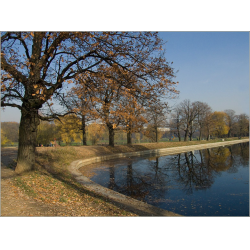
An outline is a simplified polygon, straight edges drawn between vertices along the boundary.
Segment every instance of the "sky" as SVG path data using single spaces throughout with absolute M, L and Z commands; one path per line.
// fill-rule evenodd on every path
M 177 104 L 185 99 L 190 99 L 190 101 L 199 101 L 206 102 L 215 111 L 223 111 L 226 109 L 232 109 L 236 111 L 236 114 L 244 113 L 249 114 L 249 32 L 161 32 L 159 36 L 168 43 L 165 45 L 166 53 L 166 57 L 169 62 L 173 62 L 172 66 L 177 71 L 175 80 L 179 82 L 177 89 L 180 91 L 179 98 L 169 103 L 172 105 Z
M 168 62 L 173 62 L 172 66 L 177 74 L 174 80 L 179 82 L 177 89 L 181 92 L 176 100 L 167 100 L 171 106 L 175 105 L 186 99 L 190 99 L 190 101 L 199 101 L 206 102 L 215 111 L 223 111 L 227 109 L 233 109 L 238 114 L 245 113 L 249 115 L 249 32 L 159 32 L 159 36 L 166 42 L 164 48 L 166 52 L 165 55 Z M 20 110 L 13 108 L 6 108 L 5 111 L 1 111 L 1 121 L 11 121 L 20 122 Z

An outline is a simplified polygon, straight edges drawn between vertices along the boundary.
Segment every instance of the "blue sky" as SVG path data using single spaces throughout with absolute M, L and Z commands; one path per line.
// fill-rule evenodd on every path
M 173 63 L 174 70 L 178 71 L 175 79 L 179 84 L 177 88 L 180 92 L 179 98 L 173 101 L 170 101 L 170 105 L 177 104 L 185 99 L 189 99 L 192 101 L 203 101 L 210 105 L 214 111 L 222 111 L 226 109 L 231 109 L 235 110 L 237 114 L 244 113 L 249 114 L 249 32 L 160 32 L 159 34 L 162 39 L 167 42 L 165 46 L 166 52 L 166 60 Z M 20 114 L 19 110 L 12 108 L 7 108 L 4 112 L 1 109 L 1 121 L 20 121 Z
M 159 36 L 168 43 L 165 45 L 166 53 L 166 57 L 169 62 L 173 61 L 173 67 L 179 71 L 176 75 L 176 81 L 179 81 L 178 90 L 180 90 L 179 98 L 170 104 L 178 103 L 186 99 L 193 101 L 203 101 L 210 105 L 214 111 L 222 111 L 226 109 L 231 109 L 235 110 L 237 114 L 244 113 L 249 114 L 249 32 L 161 32 Z

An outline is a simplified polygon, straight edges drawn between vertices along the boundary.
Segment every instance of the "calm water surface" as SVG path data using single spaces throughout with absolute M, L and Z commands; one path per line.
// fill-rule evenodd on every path
M 123 159 L 108 161 L 97 164 L 93 171 L 96 174 L 90 179 L 95 182 L 116 191 L 161 208 L 186 216 L 249 216 L 249 143 L 242 143 L 229 146 L 200 150 L 173 155 L 152 158 L 132 157 L 128 159 Z

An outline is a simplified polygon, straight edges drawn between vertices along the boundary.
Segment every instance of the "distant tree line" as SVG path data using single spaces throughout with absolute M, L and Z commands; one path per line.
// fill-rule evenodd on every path
M 130 117 L 130 129 L 125 122 L 113 128 L 115 133 L 113 140 L 124 141 L 128 144 L 132 144 L 132 137 L 134 142 L 148 141 L 157 142 L 163 137 L 170 139 L 174 137 L 184 141 L 201 140 L 210 140 L 211 138 L 242 137 L 249 136 L 249 116 L 245 114 L 239 114 L 238 116 L 234 110 L 228 109 L 223 112 L 219 111 L 212 111 L 211 107 L 206 103 L 202 102 L 192 102 L 189 100 L 185 100 L 170 110 L 166 103 L 165 104 L 157 102 L 151 105 L 146 109 L 140 111 L 140 119 Z M 107 126 L 96 114 L 91 116 L 93 109 L 90 111 L 84 110 L 86 115 L 88 111 L 87 121 L 84 125 L 84 132 L 83 134 L 82 118 L 78 114 L 74 112 L 57 120 L 51 121 L 41 121 L 38 127 L 37 138 L 37 145 L 51 145 L 51 142 L 59 144 L 63 143 L 69 145 L 76 143 L 79 145 L 86 145 L 88 141 L 92 146 L 109 137 L 109 130 Z M 19 123 L 13 122 L 1 122 L 1 145 L 10 144 L 13 142 L 18 142 L 18 133 Z M 169 128 L 168 132 L 162 130 L 159 128 Z M 112 114 L 115 118 L 116 113 Z M 170 118 L 166 117 L 170 114 Z
M 15 122 L 1 122 L 1 145 L 9 144 L 10 145 L 16 142 L 16 143 L 18 142 L 19 132 L 19 123 Z
M 201 140 L 204 138 L 209 141 L 211 137 L 223 138 L 228 137 L 236 137 L 249 136 L 249 116 L 245 114 L 241 114 L 237 115 L 234 110 L 228 109 L 223 112 L 219 111 L 212 111 L 211 107 L 207 103 L 196 101 L 198 102 L 192 102 L 189 100 L 185 100 L 174 107 L 171 113 L 171 118 L 168 124 L 170 128 L 172 133 L 181 141 L 181 137 L 185 141 L 189 140 L 192 141 L 196 133 L 197 140 Z

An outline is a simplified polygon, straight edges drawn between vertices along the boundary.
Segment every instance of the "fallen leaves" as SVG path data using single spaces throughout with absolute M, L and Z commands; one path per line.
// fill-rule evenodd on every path
M 57 210 L 55 216 L 137 216 L 124 210 L 123 210 L 108 202 L 97 197 L 93 194 L 88 191 L 80 190 L 76 189 L 67 182 L 68 180 L 62 178 L 60 181 L 59 176 L 46 175 L 37 171 L 35 171 L 28 174 L 18 177 L 18 182 L 16 177 L 13 181 L 14 186 L 26 194 L 31 199 L 42 202 L 49 205 L 56 206 Z M 64 211 L 59 211 L 62 209 Z M 75 184 L 76 186 L 79 184 Z

